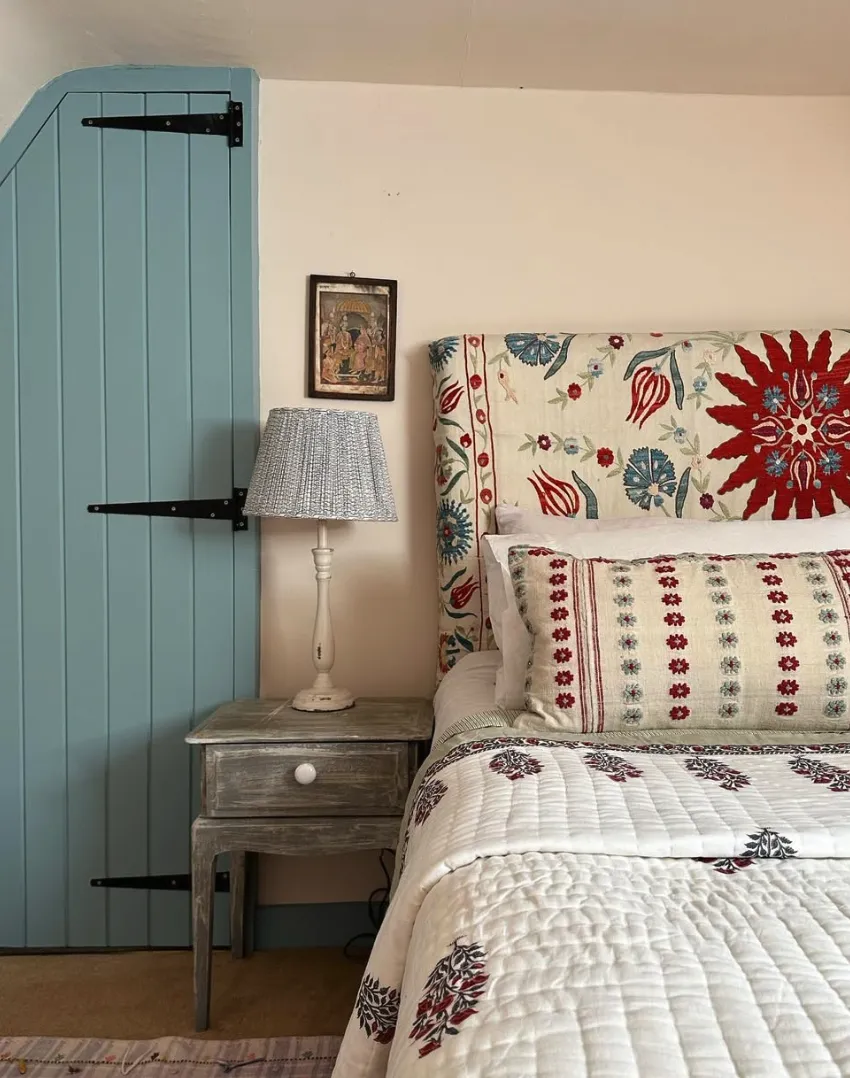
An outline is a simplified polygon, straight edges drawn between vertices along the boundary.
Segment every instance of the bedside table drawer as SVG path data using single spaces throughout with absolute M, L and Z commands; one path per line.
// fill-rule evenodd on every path
M 283 745 L 252 745 L 207 747 L 206 751 L 204 811 L 209 816 L 392 815 L 402 814 L 408 790 L 410 772 L 408 744 L 404 743 L 349 743 L 295 743 Z M 302 781 L 296 780 L 296 768 Z

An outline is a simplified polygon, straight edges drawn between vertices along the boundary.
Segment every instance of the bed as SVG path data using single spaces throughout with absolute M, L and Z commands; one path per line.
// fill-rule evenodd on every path
M 834 541 L 850 523 L 830 515 L 850 502 L 843 475 L 845 382 L 850 372 L 850 333 L 831 330 L 784 334 L 627 335 L 516 334 L 449 338 L 432 346 L 435 387 L 437 538 L 442 617 L 434 747 L 412 790 L 399 846 L 392 902 L 370 959 L 335 1070 L 337 1078 L 398 1078 L 415 1074 L 497 1078 L 651 1078 L 850 1075 L 850 759 L 844 670 L 850 633 L 850 554 Z M 532 641 L 522 707 L 505 707 L 498 684 L 507 657 L 494 648 L 495 577 L 484 571 L 483 552 L 499 501 L 543 514 L 545 528 L 626 516 L 698 521 L 675 555 L 664 545 L 651 556 L 579 554 L 581 543 L 545 536 L 509 547 L 515 600 Z M 587 624 L 610 638 L 596 652 L 594 709 L 609 691 L 611 653 L 620 645 L 631 680 L 614 688 L 642 686 L 641 706 L 608 708 L 605 726 L 575 687 L 591 674 L 555 666 L 570 688 L 547 698 L 540 631 L 531 578 L 561 565 L 592 599 L 573 611 L 575 650 Z M 664 585 L 669 653 L 672 675 L 651 660 L 642 578 Z M 700 515 L 735 549 L 745 527 L 753 553 L 709 553 Z M 723 652 L 725 681 L 696 672 L 700 662 L 733 639 L 744 660 Z M 764 595 L 740 605 L 732 634 L 723 621 L 745 580 L 766 581 Z M 625 602 L 612 630 L 595 606 L 609 584 Z M 767 685 L 756 664 L 774 662 L 782 664 Z M 646 653 L 642 672 L 632 659 L 639 634 Z M 608 537 L 594 532 L 586 543 L 604 550 Z M 711 581 L 704 607 L 694 588 Z M 770 636 L 757 635 L 763 606 Z M 680 625 L 689 611 L 690 652 Z M 821 651 L 830 667 L 813 671 Z M 830 537 L 812 545 L 813 528 Z

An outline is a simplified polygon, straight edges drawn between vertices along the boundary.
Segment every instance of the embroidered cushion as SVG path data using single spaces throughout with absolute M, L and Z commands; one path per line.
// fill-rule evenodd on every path
M 549 546 L 566 551 L 576 557 L 603 557 L 620 559 L 649 558 L 661 552 L 669 554 L 696 553 L 757 553 L 770 549 L 794 553 L 810 551 L 822 552 L 844 547 L 850 536 L 850 513 L 843 512 L 824 518 L 713 523 L 679 520 L 665 523 L 637 520 L 635 524 L 652 525 L 628 529 L 605 527 L 622 523 L 618 521 L 595 521 L 601 528 L 592 534 L 568 534 L 558 530 L 565 522 L 557 518 L 547 518 L 552 525 L 533 534 L 485 536 L 482 541 L 487 577 L 491 619 L 496 633 L 497 621 L 500 633 L 496 638 L 502 661 L 497 674 L 496 704 L 508 708 L 523 708 L 526 670 L 531 652 L 531 639 L 516 606 L 508 562 L 510 548 L 517 545 Z M 534 515 L 520 510 L 532 520 Z
M 850 655 L 850 552 L 731 555 L 688 554 L 635 560 L 583 559 L 544 547 L 519 546 L 510 552 L 511 575 L 520 611 L 534 640 L 527 676 L 525 706 L 543 725 L 583 733 L 639 726 L 659 731 L 676 727 L 847 730 L 848 666 Z

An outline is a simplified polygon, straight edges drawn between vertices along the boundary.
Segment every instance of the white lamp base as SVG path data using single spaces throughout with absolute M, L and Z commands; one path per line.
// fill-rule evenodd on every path
M 299 692 L 290 704 L 296 710 L 312 712 L 334 712 L 351 708 L 354 704 L 354 698 L 348 690 L 338 688 L 333 684 L 330 674 L 334 661 L 334 644 L 329 601 L 329 587 L 333 550 L 328 546 L 326 521 L 317 521 L 317 546 L 312 551 L 316 573 L 317 589 L 317 606 L 313 637 L 313 662 L 318 674 L 312 686 Z
M 331 712 L 343 710 L 353 707 L 355 702 L 351 693 L 344 689 L 333 687 L 328 690 L 306 689 L 299 692 L 294 698 L 291 705 L 293 709 L 302 711 L 315 712 Z

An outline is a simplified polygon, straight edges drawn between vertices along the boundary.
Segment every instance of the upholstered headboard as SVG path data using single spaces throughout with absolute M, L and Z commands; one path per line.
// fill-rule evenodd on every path
M 443 674 L 464 652 L 491 647 L 483 572 L 479 560 L 479 538 L 495 527 L 493 508 L 498 501 L 538 508 L 549 514 L 612 517 L 645 514 L 713 519 L 825 515 L 850 502 L 850 330 L 626 334 L 515 333 L 442 338 L 429 347 L 434 381 L 438 558 L 441 605 L 439 667 Z

